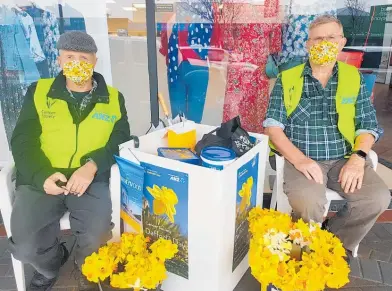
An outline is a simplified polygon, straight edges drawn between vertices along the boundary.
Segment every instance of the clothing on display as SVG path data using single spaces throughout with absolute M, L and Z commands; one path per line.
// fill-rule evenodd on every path
M 277 17 L 279 13 L 279 0 L 265 0 L 264 5 L 264 17 L 267 18 L 273 17 Z
M 214 24 L 210 20 L 213 16 L 213 6 L 206 3 L 200 13 L 192 10 L 192 6 L 188 7 L 180 5 L 176 12 L 176 23 L 172 24 L 160 25 L 161 29 L 161 41 L 162 45 L 160 49 L 161 54 L 166 56 L 169 93 L 172 117 L 183 113 L 187 119 L 200 123 L 202 119 L 208 85 L 209 75 L 209 70 L 207 62 L 209 55 L 210 48 L 215 45 L 214 40 Z M 180 22 L 183 16 L 192 11 L 192 23 Z
M 63 19 L 63 15 L 58 16 L 51 11 L 41 9 L 32 3 L 30 6 L 18 7 L 14 5 L 0 5 L 0 98 L 3 120 L 8 143 L 10 143 L 13 131 L 23 104 L 24 96 L 30 84 L 42 78 L 48 78 L 57 76 L 60 71 L 57 61 L 58 53 L 56 46 L 60 33 L 59 24 L 60 20 L 65 23 L 69 23 L 69 25 L 64 25 L 65 30 L 85 30 L 84 20 L 77 19 L 72 21 L 68 18 Z
M 282 69 L 288 69 L 304 62 L 308 55 L 306 47 L 306 43 L 308 39 L 308 34 L 310 25 L 318 16 L 326 14 L 336 16 L 337 12 L 336 7 L 336 1 L 331 1 L 325 0 L 317 1 L 313 0 L 304 2 L 299 0 L 292 0 L 286 12 L 285 22 L 282 26 L 282 50 L 278 55 L 278 62 Z
M 234 23 L 232 24 L 222 25 L 223 48 L 230 52 L 230 57 L 228 67 L 223 117 L 224 122 L 240 114 L 243 128 L 249 132 L 262 133 L 263 129 L 261 120 L 264 120 L 269 100 L 269 80 L 265 72 L 268 56 L 271 54 L 279 52 L 281 48 L 281 24 L 277 23 Z

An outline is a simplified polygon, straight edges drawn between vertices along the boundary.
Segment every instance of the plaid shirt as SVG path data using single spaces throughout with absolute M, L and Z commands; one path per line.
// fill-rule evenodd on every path
M 332 75 L 324 89 L 320 82 L 312 76 L 312 69 L 308 62 L 303 70 L 304 82 L 303 93 L 298 106 L 292 114 L 288 118 L 283 100 L 283 90 L 281 78 L 279 77 L 272 92 L 266 118 L 263 124 L 264 127 L 269 127 L 278 126 L 282 128 L 287 136 L 295 146 L 301 150 L 305 155 L 315 160 L 333 160 L 340 159 L 351 152 L 351 146 L 345 140 L 339 131 L 337 124 L 338 117 L 336 109 L 335 99 L 337 90 L 338 80 L 338 68 L 335 64 Z M 370 99 L 370 95 L 366 88 L 362 75 L 361 76 L 361 85 L 356 104 L 356 114 L 355 118 L 356 136 L 363 133 L 371 133 L 377 141 L 384 131 L 379 127 L 376 117 L 376 113 Z
M 92 97 L 92 93 L 97 89 L 98 85 L 97 81 L 93 79 L 93 86 L 91 90 L 87 95 L 82 98 L 82 100 L 78 101 L 79 109 L 78 114 L 79 112 L 79 116 L 81 116 L 83 112 L 91 102 Z M 72 91 L 67 88 L 68 91 L 70 95 L 73 99 L 77 100 L 77 98 L 75 98 L 72 92 Z

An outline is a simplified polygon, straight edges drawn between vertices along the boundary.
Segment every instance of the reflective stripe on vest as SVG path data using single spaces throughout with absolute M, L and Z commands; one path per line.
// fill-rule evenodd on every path
M 113 130 L 115 123 L 121 118 L 121 114 L 118 95 L 118 91 L 108 85 L 109 97 L 109 103 L 96 103 L 93 109 L 89 114 L 79 125 L 75 125 L 66 101 L 59 99 L 47 97 L 48 93 L 53 83 L 54 79 L 42 79 L 38 81 L 34 97 L 34 101 L 42 129 L 40 138 L 41 148 L 50 161 L 54 168 L 77 168 L 81 166 L 81 158 L 95 150 L 105 147 Z
M 342 62 L 338 62 L 338 84 L 335 101 L 336 103 L 336 109 L 338 116 L 338 130 L 353 149 L 355 141 L 355 105 L 360 89 L 360 75 L 358 69 L 355 67 Z M 304 80 L 303 73 L 305 64 L 302 64 L 286 71 L 282 72 L 281 76 L 284 96 L 284 102 L 288 117 L 294 112 L 298 105 L 302 96 Z M 270 146 L 272 150 L 276 151 L 272 143 L 270 141 Z

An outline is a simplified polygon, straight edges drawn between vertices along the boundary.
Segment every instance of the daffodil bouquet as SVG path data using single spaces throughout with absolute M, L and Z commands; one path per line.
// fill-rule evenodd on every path
M 178 251 L 177 245 L 168 240 L 159 239 L 151 244 L 149 239 L 140 234 L 124 233 L 121 237 L 121 241 L 117 243 L 109 243 L 102 247 L 98 251 L 87 257 L 82 267 L 82 273 L 91 282 L 106 284 L 110 282 L 110 286 L 115 288 L 132 290 L 136 291 L 143 290 L 155 290 L 166 279 L 167 275 L 165 265 L 165 261 L 173 258 Z
M 340 288 L 349 282 L 348 276 L 350 271 L 346 259 L 346 253 L 341 241 L 331 233 L 321 229 L 318 223 L 306 223 L 301 220 L 293 222 L 290 216 L 273 210 L 253 208 L 248 216 L 251 238 L 250 242 L 249 261 L 253 276 L 262 284 L 262 290 L 266 290 L 269 284 L 283 291 L 316 291 L 323 290 L 327 287 L 334 288 Z

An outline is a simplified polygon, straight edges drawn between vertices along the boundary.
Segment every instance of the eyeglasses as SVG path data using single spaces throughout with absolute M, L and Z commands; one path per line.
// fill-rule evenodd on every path
M 326 40 L 331 42 L 335 42 L 339 40 L 344 36 L 342 35 L 328 35 L 330 36 L 326 36 L 311 38 L 308 40 L 315 42 L 315 43 L 319 43 L 323 41 L 324 40 Z

